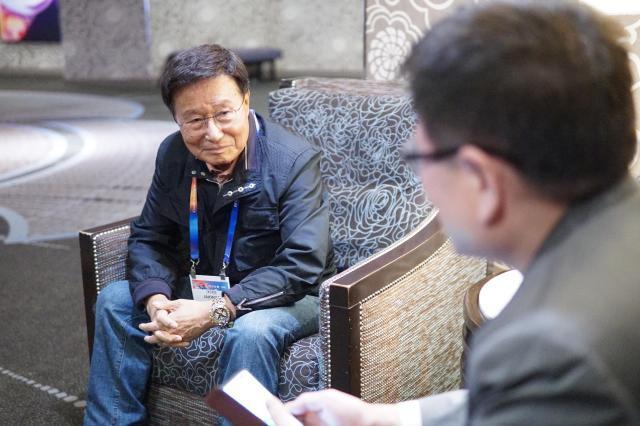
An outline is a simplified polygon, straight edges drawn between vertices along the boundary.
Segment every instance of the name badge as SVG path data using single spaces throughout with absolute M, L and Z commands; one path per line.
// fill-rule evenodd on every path
M 223 290 L 228 290 L 230 287 L 229 277 L 202 275 L 196 275 L 195 277 L 189 276 L 194 301 L 207 301 L 223 295 Z

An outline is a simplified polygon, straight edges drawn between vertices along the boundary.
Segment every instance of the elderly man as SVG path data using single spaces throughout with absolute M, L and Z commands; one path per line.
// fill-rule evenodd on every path
M 621 42 L 622 31 L 613 23 L 584 6 L 567 2 L 520 1 L 488 2 L 464 10 L 435 25 L 415 47 L 407 63 L 417 114 L 416 144 L 406 157 L 419 163 L 419 172 L 427 195 L 438 208 L 444 227 L 461 253 L 500 259 L 525 272 L 522 286 L 506 309 L 474 336 L 468 367 L 468 389 L 393 405 L 373 405 L 333 390 L 306 394 L 284 407 L 273 400 L 268 404 L 279 425 L 294 424 L 286 409 L 308 424 L 354 425 L 433 424 L 451 425 L 470 424 L 505 425 L 534 424 L 640 424 L 640 283 L 637 266 L 640 259 L 640 190 L 627 171 L 636 147 L 629 61 Z
M 277 393 L 279 360 L 288 344 L 318 330 L 318 284 L 335 272 L 329 235 L 328 208 L 323 198 L 318 149 L 251 111 L 248 72 L 235 53 L 216 45 L 204 45 L 174 54 L 167 62 L 161 79 L 162 97 L 181 130 L 167 137 L 159 148 L 154 175 L 141 216 L 132 223 L 128 249 L 128 281 L 111 284 L 99 294 L 96 311 L 96 330 L 89 383 L 85 424 L 128 424 L 146 421 L 144 402 L 154 346 L 185 347 L 213 326 L 226 329 L 216 380 L 221 383 L 240 369 L 247 369 L 271 391 Z

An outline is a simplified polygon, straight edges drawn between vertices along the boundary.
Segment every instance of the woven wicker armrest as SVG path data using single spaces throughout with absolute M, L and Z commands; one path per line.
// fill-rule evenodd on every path
M 324 374 L 325 385 L 345 391 L 371 402 L 396 402 L 434 393 L 458 388 L 460 384 L 460 356 L 462 351 L 463 299 L 466 289 L 486 275 L 486 260 L 457 255 L 441 230 L 434 213 L 415 230 L 386 249 L 323 283 L 321 297 L 321 328 L 326 362 Z
M 99 292 L 107 285 L 113 282 L 125 279 L 126 270 L 127 242 L 130 232 L 130 224 L 134 217 L 116 222 L 85 230 L 79 231 L 79 238 L 85 305 L 85 310 L 89 351 L 90 355 L 92 351 L 95 321 L 95 303 Z

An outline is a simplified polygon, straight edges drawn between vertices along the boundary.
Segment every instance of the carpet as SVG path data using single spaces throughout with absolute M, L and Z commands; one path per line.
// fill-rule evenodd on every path
M 128 100 L 104 96 L 83 94 L 39 91 L 13 90 L 0 90 L 0 121 L 9 122 L 20 122 L 36 120 L 55 120 L 73 118 L 137 118 L 144 112 L 144 108 L 141 104 Z
M 91 119 L 87 120 L 49 121 L 30 125 L 0 124 L 0 151 L 4 153 L 0 158 L 0 214 L 8 224 L 8 234 L 3 236 L 5 244 L 21 243 L 76 236 L 79 230 L 140 214 L 153 171 L 156 151 L 163 138 L 178 129 L 175 123 L 167 121 L 115 119 Z

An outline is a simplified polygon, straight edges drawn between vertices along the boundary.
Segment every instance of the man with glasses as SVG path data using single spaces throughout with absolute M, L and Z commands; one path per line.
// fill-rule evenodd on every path
M 159 148 L 154 175 L 141 216 L 132 223 L 128 247 L 128 281 L 110 284 L 99 295 L 96 308 L 96 326 L 85 419 L 86 424 L 135 424 L 146 421 L 145 399 L 154 347 L 186 347 L 212 327 L 225 328 L 224 341 L 219 357 L 216 382 L 221 383 L 242 369 L 247 369 L 270 391 L 277 394 L 279 361 L 286 347 L 294 341 L 318 331 L 318 284 L 335 272 L 329 234 L 328 207 L 324 200 L 319 167 L 319 150 L 251 111 L 248 72 L 236 53 L 216 45 L 204 45 L 174 54 L 167 62 L 161 78 L 162 97 L 181 130 L 167 137 Z
M 308 424 L 357 425 L 533 425 L 640 424 L 640 277 L 640 189 L 627 170 L 637 148 L 630 67 L 621 27 L 577 2 L 497 0 L 469 7 L 436 24 L 414 48 L 406 65 L 417 115 L 416 139 L 407 157 L 416 163 L 427 197 L 438 207 L 440 220 L 459 252 L 504 261 L 525 273 L 522 285 L 504 311 L 473 335 L 466 379 L 469 388 L 392 405 L 369 404 L 334 390 L 304 394 L 284 407 L 275 400 L 268 403 L 278 425 L 294 425 L 291 412 Z

